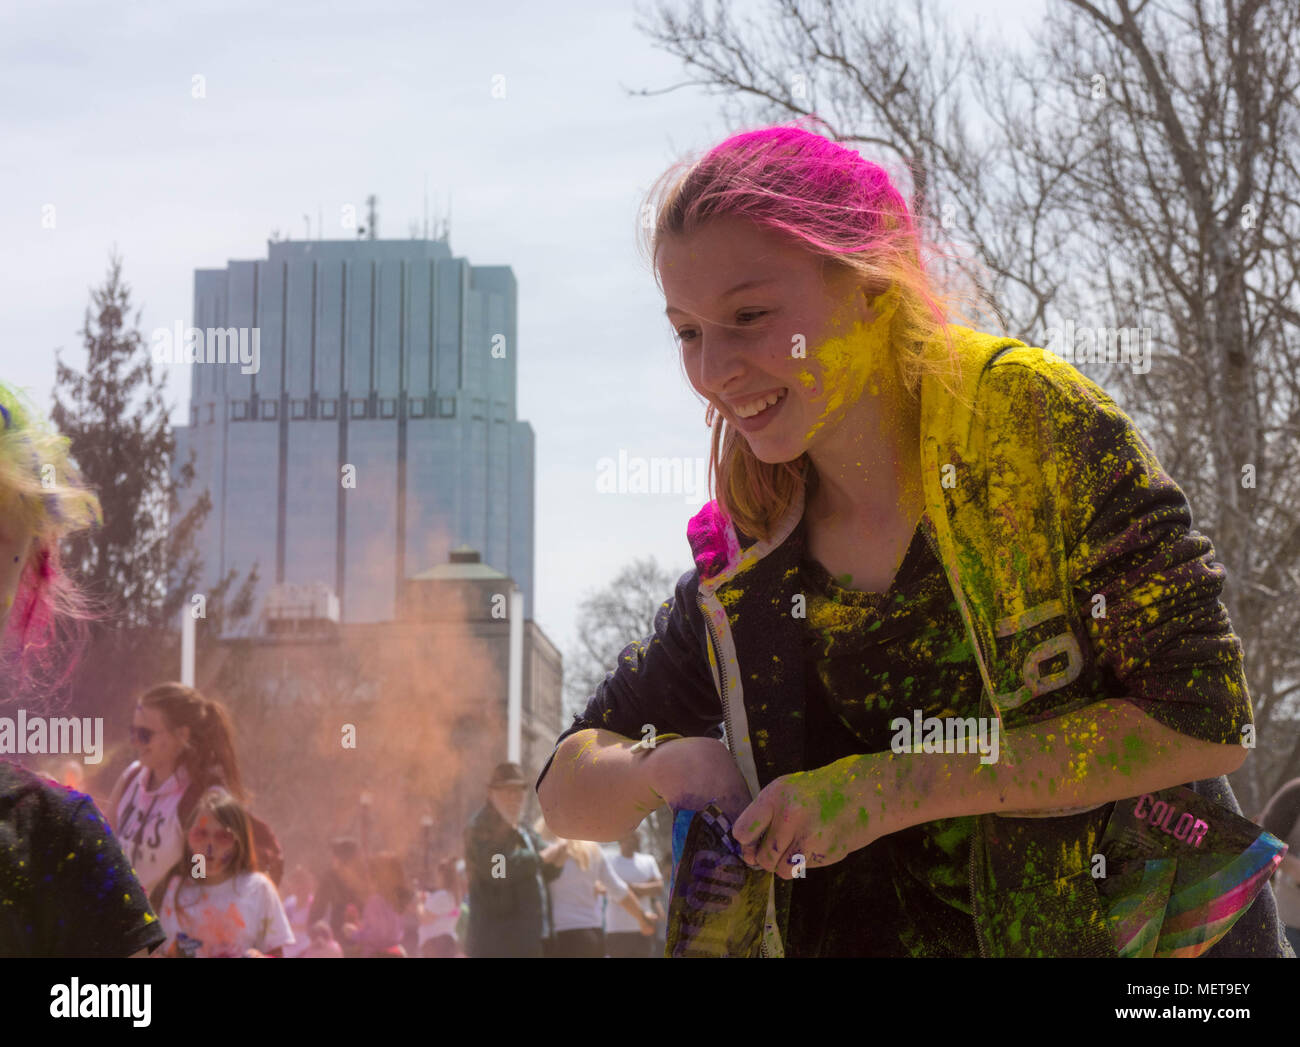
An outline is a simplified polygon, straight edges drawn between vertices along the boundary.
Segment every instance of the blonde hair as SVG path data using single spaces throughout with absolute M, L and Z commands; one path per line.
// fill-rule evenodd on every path
M 904 199 L 883 168 L 796 122 L 733 135 L 696 160 L 684 160 L 672 166 L 651 186 L 641 213 L 654 215 L 653 223 L 643 223 L 640 241 L 662 290 L 656 264 L 665 237 L 689 234 L 713 217 L 739 217 L 780 235 L 828 261 L 827 275 L 847 275 L 874 295 L 893 289 L 897 301 L 888 332 L 900 379 L 908 395 L 918 397 L 923 376 L 932 375 L 952 397 L 963 397 L 950 317 L 962 317 L 973 300 L 969 292 L 937 290 L 923 263 L 922 250 L 937 254 L 937 248 L 925 240 Z M 769 537 L 774 523 L 783 517 L 802 483 L 815 491 L 816 471 L 806 453 L 791 463 L 768 464 L 753 455 L 744 436 L 731 428 L 711 405 L 705 420 L 712 428 L 709 485 L 724 512 L 741 532 L 759 540 Z
M 592 841 L 570 840 L 556 836 L 546 823 L 544 817 L 539 816 L 534 823 L 534 831 L 545 841 L 549 843 L 561 842 L 567 844 L 570 850 L 570 854 L 577 866 L 583 871 L 587 871 L 595 860 L 599 851 L 599 844 Z
M 25 685 L 39 682 L 56 687 L 71 677 L 86 636 L 85 623 L 96 616 L 88 600 L 61 565 L 60 541 L 68 535 L 102 523 L 102 511 L 96 495 L 87 487 L 70 455 L 70 440 L 59 433 L 24 395 L 0 382 L 0 510 L 34 533 L 33 549 L 22 569 L 2 647 L 16 656 L 16 679 L 10 682 Z M 68 641 L 57 656 L 60 639 Z

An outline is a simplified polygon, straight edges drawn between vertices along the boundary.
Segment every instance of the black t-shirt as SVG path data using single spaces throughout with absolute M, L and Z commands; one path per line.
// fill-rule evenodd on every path
M 918 527 L 891 588 L 882 596 L 844 588 L 808 553 L 799 567 L 807 604 L 805 767 L 818 768 L 854 754 L 889 751 L 895 733 L 889 722 L 899 715 L 911 721 L 917 708 L 927 717 L 979 717 L 981 680 L 955 600 L 922 528 Z M 793 881 L 788 956 L 977 956 L 978 949 L 970 906 L 968 860 L 974 818 L 960 817 L 925 823 L 886 836 L 830 866 L 806 869 L 805 878 Z
M 114 835 L 90 798 L 0 759 L 0 957 L 87 958 L 127 957 L 143 949 L 153 950 L 166 936 Z

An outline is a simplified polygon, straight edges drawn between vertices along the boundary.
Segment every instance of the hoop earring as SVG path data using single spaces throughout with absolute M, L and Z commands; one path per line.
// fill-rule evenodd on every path
M 710 403 L 706 411 L 705 421 L 706 427 L 712 428 L 716 414 L 715 406 Z

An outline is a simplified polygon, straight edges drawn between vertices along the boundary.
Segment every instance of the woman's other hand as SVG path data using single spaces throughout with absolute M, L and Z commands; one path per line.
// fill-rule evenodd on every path
M 881 837 L 914 823 L 905 814 L 897 790 L 891 791 L 886 784 L 897 781 L 891 752 L 850 757 L 822 768 L 781 776 L 769 783 L 735 821 L 733 835 L 742 848 L 742 857 L 750 866 L 772 872 L 783 879 L 794 879 L 801 864 L 808 869 L 830 865 Z

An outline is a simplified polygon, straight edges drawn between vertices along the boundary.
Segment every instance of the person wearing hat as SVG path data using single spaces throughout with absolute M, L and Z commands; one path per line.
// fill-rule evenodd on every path
M 543 957 L 543 943 L 550 935 L 549 901 L 545 884 L 560 875 L 561 843 L 544 849 L 542 842 L 522 820 L 528 783 L 517 763 L 507 762 L 497 765 L 487 786 L 487 804 L 472 817 L 465 832 L 465 858 L 469 889 L 469 910 L 466 949 L 467 957 Z

